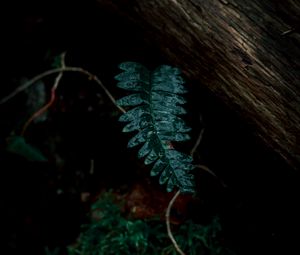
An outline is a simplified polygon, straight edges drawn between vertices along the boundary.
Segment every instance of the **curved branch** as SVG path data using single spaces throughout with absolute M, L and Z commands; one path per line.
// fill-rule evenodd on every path
M 180 194 L 180 189 L 173 197 L 169 203 L 166 212 L 166 221 L 167 231 L 168 235 L 174 246 L 177 252 L 181 255 L 185 255 L 185 254 L 181 249 L 175 239 L 172 233 L 170 223 L 170 212 L 173 205 L 177 198 Z
M 90 78 L 89 79 L 93 80 L 100 86 L 111 101 L 122 113 L 123 113 L 127 112 L 121 107 L 116 104 L 116 100 L 115 99 L 109 91 L 103 84 L 99 78 L 95 75 L 84 69 L 79 67 L 70 67 L 66 66 L 66 67 L 57 68 L 46 71 L 36 76 L 27 82 L 20 86 L 7 96 L 1 99 L 0 101 L 0 105 L 5 103 L 21 92 L 25 90 L 31 86 L 39 80 L 44 78 L 53 74 L 65 72 L 76 72 L 81 73 L 86 75 Z

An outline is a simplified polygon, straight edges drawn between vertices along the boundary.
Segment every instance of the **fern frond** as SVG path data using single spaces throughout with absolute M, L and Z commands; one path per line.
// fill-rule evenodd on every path
M 171 146 L 171 142 L 187 141 L 190 137 L 187 132 L 191 130 L 179 116 L 186 113 L 185 109 L 181 106 L 186 102 L 182 94 L 187 92 L 184 86 L 184 82 L 180 75 L 180 69 L 165 65 L 160 66 L 152 72 L 142 65 L 134 62 L 125 62 L 120 65 L 120 69 L 124 71 L 115 77 L 118 82 L 117 86 L 133 93 L 122 98 L 117 101 L 118 105 L 125 106 L 134 107 L 125 113 L 120 117 L 119 121 L 124 122 L 128 122 L 122 130 L 126 132 L 139 131 L 128 143 L 128 147 L 133 147 L 138 145 L 142 145 L 138 153 L 138 158 L 144 158 L 144 164 L 153 164 L 151 172 L 152 176 L 160 175 L 159 181 L 161 185 L 167 183 L 167 191 L 172 191 L 176 185 L 182 192 L 193 192 L 194 188 L 193 177 L 190 172 L 194 168 L 192 164 L 192 158 L 185 154 L 177 151 Z

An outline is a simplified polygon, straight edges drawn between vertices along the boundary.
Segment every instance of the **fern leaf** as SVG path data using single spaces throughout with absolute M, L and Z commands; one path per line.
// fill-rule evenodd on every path
M 151 72 L 141 64 L 133 62 L 125 62 L 120 65 L 120 69 L 124 71 L 115 77 L 118 82 L 117 86 L 133 93 L 118 100 L 117 103 L 121 106 L 126 106 L 134 107 L 120 117 L 118 121 L 127 122 L 122 132 L 127 132 L 138 131 L 135 135 L 128 143 L 128 147 L 132 147 L 142 145 L 138 152 L 138 157 L 143 158 L 146 165 L 153 164 L 151 171 L 151 176 L 155 176 L 159 175 L 159 184 L 167 184 L 167 191 L 172 191 L 176 185 L 183 192 L 193 192 L 194 188 L 193 177 L 190 172 L 194 168 L 192 164 L 192 158 L 186 154 L 176 151 L 170 144 L 174 141 L 185 141 L 190 139 L 188 132 L 191 130 L 179 116 L 186 113 L 182 105 L 186 103 L 185 98 L 181 95 L 187 92 L 184 86 L 184 82 L 180 74 L 180 69 L 165 65 L 160 66 Z

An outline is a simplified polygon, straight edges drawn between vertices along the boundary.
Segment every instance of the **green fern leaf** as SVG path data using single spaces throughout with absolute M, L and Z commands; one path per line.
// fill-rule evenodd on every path
M 138 153 L 138 158 L 144 158 L 145 165 L 152 164 L 151 176 L 155 176 L 159 175 L 159 184 L 167 184 L 167 191 L 172 191 L 176 186 L 183 192 L 194 192 L 194 185 L 193 176 L 190 172 L 194 168 L 192 164 L 192 158 L 186 154 L 176 151 L 170 144 L 174 141 L 185 141 L 190 139 L 188 132 L 191 130 L 179 116 L 186 113 L 185 109 L 181 105 L 186 103 L 185 98 L 181 95 L 187 92 L 184 86 L 184 82 L 180 74 L 180 69 L 165 65 L 160 66 L 152 72 L 142 65 L 134 62 L 125 62 L 120 65 L 120 69 L 124 71 L 115 77 L 118 82 L 117 86 L 126 90 L 132 91 L 134 93 L 117 100 L 118 105 L 134 107 L 122 115 L 118 121 L 127 122 L 122 132 L 127 132 L 138 131 L 135 135 L 128 143 L 129 148 L 142 145 Z

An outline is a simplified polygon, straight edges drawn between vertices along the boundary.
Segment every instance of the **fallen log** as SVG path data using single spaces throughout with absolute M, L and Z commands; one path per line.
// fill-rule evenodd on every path
M 149 36 L 163 51 L 170 61 L 181 68 L 187 77 L 205 86 L 248 123 L 252 126 L 255 132 L 267 146 L 277 153 L 294 168 L 299 169 L 300 165 L 300 37 L 299 33 L 300 15 L 300 1 L 288 0 L 281 3 L 274 0 L 253 0 L 249 1 L 239 0 L 163 0 L 139 1 L 119 0 L 113 1 L 97 0 L 98 6 L 116 12 L 141 25 Z

